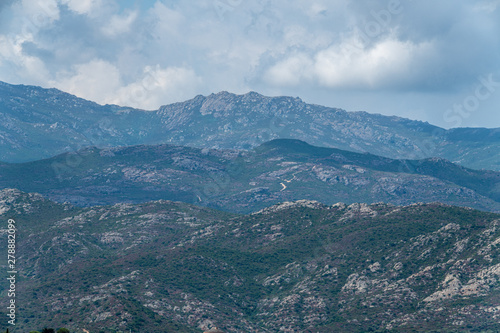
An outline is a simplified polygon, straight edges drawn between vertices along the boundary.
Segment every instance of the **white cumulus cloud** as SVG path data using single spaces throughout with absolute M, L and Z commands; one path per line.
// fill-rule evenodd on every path
M 124 105 L 146 109 L 155 109 L 159 106 L 175 102 L 181 100 L 185 100 L 193 97 L 202 81 L 191 68 L 173 67 L 163 68 L 158 65 L 154 67 L 146 66 L 140 79 L 117 90 L 115 97 L 109 102 L 120 105 Z
M 158 65 L 154 67 L 148 66 L 144 68 L 142 76 L 133 82 L 125 84 L 118 68 L 110 63 L 99 59 L 95 59 L 88 63 L 76 65 L 70 73 L 59 73 L 60 78 L 51 82 L 53 86 L 81 97 L 103 104 L 114 104 L 147 109 L 155 109 L 162 105 L 190 98 L 195 94 L 201 80 L 192 69 L 176 67 L 163 68 Z
M 79 14 L 87 14 L 91 13 L 96 10 L 102 6 L 102 0 L 60 0 L 63 4 L 67 5 L 69 9 Z
M 415 44 L 408 41 L 404 42 L 394 39 L 387 39 L 380 42 L 371 47 L 366 47 L 357 37 L 337 45 L 333 45 L 326 49 L 310 54 L 304 52 L 288 57 L 272 66 L 265 74 L 265 80 L 274 85 L 290 86 L 313 83 L 320 86 L 331 88 L 345 88 L 368 89 L 394 87 L 411 84 L 419 84 L 422 77 L 414 72 L 422 61 L 432 59 L 434 53 L 432 43 L 426 42 Z
M 50 82 L 52 85 L 57 88 L 68 92 L 78 96 L 98 102 L 105 103 L 112 98 L 114 93 L 120 88 L 121 82 L 120 72 L 117 67 L 110 63 L 99 59 L 95 59 L 88 63 L 73 66 L 72 72 L 66 73 L 59 73 L 59 78 Z
M 315 57 L 315 62 L 313 71 L 320 84 L 332 88 L 373 88 L 396 87 L 402 84 L 420 83 L 421 76 L 415 75 L 414 69 L 418 67 L 423 60 L 430 59 L 433 53 L 432 43 L 424 42 L 417 44 L 391 39 L 387 39 L 370 48 L 365 48 L 355 43 L 338 45 L 320 52 Z

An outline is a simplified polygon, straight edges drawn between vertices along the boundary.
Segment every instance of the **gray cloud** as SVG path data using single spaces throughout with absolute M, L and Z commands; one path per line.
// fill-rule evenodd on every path
M 500 82 L 500 14 L 499 1 L 445 0 L 441 1 L 295 0 L 266 0 L 248 1 L 232 0 L 168 1 L 26 0 L 22 2 L 1 2 L 0 15 L 0 80 L 9 82 L 53 86 L 101 103 L 117 103 L 152 109 L 164 104 L 190 98 L 199 93 L 207 94 L 223 90 L 239 93 L 255 90 L 265 94 L 299 96 L 308 101 L 355 110 L 393 114 L 429 121 L 442 126 L 500 126 L 496 108 L 500 93 L 496 90 L 460 123 L 445 120 L 446 111 L 473 93 L 482 75 L 494 74 Z

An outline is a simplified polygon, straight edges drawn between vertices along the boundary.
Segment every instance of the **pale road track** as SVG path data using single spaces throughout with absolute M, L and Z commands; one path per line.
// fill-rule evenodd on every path
M 296 179 L 296 174 L 299 172 L 297 172 L 293 174 L 293 178 L 289 180 L 284 180 L 284 182 L 290 183 L 294 180 Z M 279 191 L 283 191 L 288 187 L 282 182 L 280 184 L 284 187 Z

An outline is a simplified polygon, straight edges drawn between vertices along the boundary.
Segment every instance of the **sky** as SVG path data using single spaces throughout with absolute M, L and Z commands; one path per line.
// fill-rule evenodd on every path
M 500 0 L 201 0 L 143 0 L 1 0 L 0 5 L 0 81 L 15 84 L 37 85 L 48 88 L 54 87 L 101 104 L 115 104 L 153 110 L 160 106 L 222 91 L 242 94 L 253 91 L 269 96 L 294 96 L 310 103 L 342 108 L 349 111 L 364 111 L 425 121 L 445 128 L 460 127 L 500 127 Z

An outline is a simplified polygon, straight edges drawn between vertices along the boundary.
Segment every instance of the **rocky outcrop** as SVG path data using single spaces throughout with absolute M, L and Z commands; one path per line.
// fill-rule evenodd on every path
M 0 161 L 17 162 L 47 158 L 66 151 L 74 152 L 83 147 L 94 146 L 102 147 L 166 143 L 211 148 L 250 149 L 272 139 L 291 138 L 302 140 L 315 145 L 375 154 L 395 158 L 420 159 L 434 157 L 442 157 L 476 169 L 500 170 L 500 131 L 496 129 L 460 129 L 445 130 L 426 123 L 395 117 L 390 117 L 362 112 L 349 112 L 339 109 L 304 103 L 300 98 L 284 97 L 268 97 L 252 92 L 242 95 L 237 95 L 226 92 L 196 97 L 187 101 L 164 106 L 154 112 L 109 105 L 102 106 L 56 90 L 30 86 L 16 86 L 0 82 Z
M 332 332 L 403 330 L 430 331 L 498 330 L 500 282 L 500 219 L 498 215 L 440 204 L 416 204 L 405 206 L 378 204 L 325 205 L 308 200 L 279 204 L 250 215 L 236 215 L 177 202 L 159 201 L 135 205 L 127 204 L 81 208 L 54 203 L 35 195 L 13 190 L 0 191 L 1 204 L 11 209 L 2 215 L 17 222 L 19 289 L 18 301 L 27 317 L 17 324 L 27 329 L 44 326 L 50 317 L 54 326 L 64 323 L 74 330 L 85 329 L 92 331 L 113 327 L 117 330 L 163 330 L 181 332 L 205 331 L 218 327 L 225 332 L 304 332 L 322 329 Z M 6 280 L 0 282 L 0 287 L 6 288 Z M 6 250 L 5 243 L 0 245 L 0 251 Z M 37 302 L 32 301 L 36 292 Z

